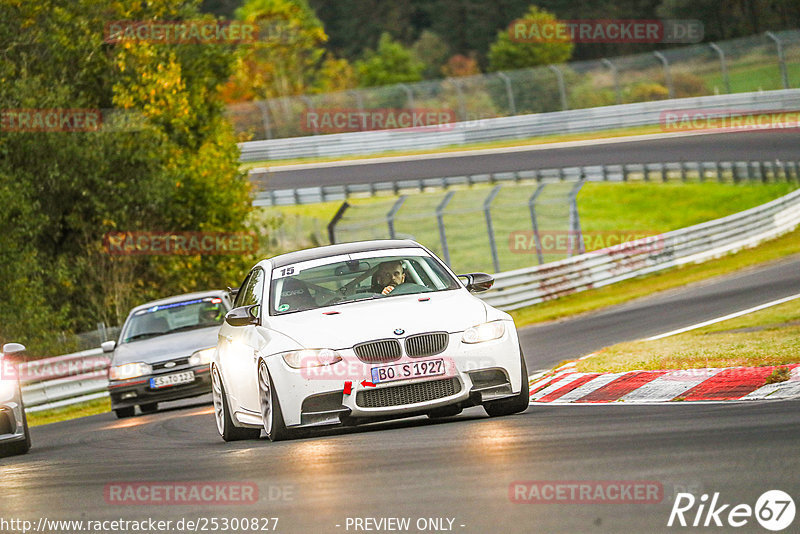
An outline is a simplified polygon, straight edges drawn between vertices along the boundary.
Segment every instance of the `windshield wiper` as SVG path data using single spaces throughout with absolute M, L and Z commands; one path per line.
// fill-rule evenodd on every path
M 192 325 L 187 325 L 173 329 L 166 333 L 172 333 L 181 331 L 190 330 L 209 327 L 214 326 L 218 326 L 217 322 L 212 324 L 210 323 L 199 323 Z
M 160 332 L 149 332 L 137 334 L 129 337 L 125 339 L 125 342 L 128 342 L 136 340 L 141 339 L 163 335 L 167 333 L 165 330 Z

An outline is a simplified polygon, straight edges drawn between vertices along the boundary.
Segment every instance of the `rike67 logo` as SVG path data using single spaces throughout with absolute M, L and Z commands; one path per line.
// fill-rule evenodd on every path
M 698 500 L 692 493 L 679 493 L 674 502 L 667 525 L 669 527 L 676 526 L 709 527 L 709 526 L 737 528 L 749 524 L 754 516 L 760 526 L 771 531 L 780 531 L 785 529 L 793 523 L 796 511 L 795 504 L 791 496 L 780 490 L 768 490 L 757 499 L 754 508 L 747 504 L 741 504 L 733 505 L 721 502 L 719 492 L 715 492 L 709 502 L 709 494 L 702 494 Z

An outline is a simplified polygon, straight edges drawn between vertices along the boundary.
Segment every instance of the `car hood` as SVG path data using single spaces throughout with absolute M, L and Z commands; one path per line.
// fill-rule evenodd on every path
M 458 332 L 486 321 L 487 313 L 485 304 L 465 291 L 456 290 L 440 292 L 398 296 L 375 300 L 345 304 L 272 318 L 269 327 L 292 338 L 305 348 L 325 348 L 344 349 L 365 341 L 376 339 L 403 337 L 419 333 L 437 331 Z M 403 329 L 403 334 L 394 334 L 395 329 Z M 333 315 L 326 315 L 322 312 L 339 312 Z M 421 302 L 419 298 L 430 298 Z
M 219 329 L 219 325 L 205 328 L 168 334 L 118 345 L 115 349 L 112 364 L 117 365 L 132 362 L 154 363 L 189 356 L 195 351 L 216 346 Z

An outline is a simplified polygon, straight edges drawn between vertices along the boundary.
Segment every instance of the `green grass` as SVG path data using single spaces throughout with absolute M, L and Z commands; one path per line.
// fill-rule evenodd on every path
M 620 372 L 638 370 L 680 369 L 786 365 L 800 362 L 800 298 L 777 306 L 678 335 L 651 341 L 642 340 L 618 344 L 607 348 L 592 357 L 577 362 L 576 369 L 580 372 Z M 786 372 L 777 372 L 771 381 L 786 380 Z
M 594 289 L 566 296 L 559 299 L 520 309 L 510 312 L 518 327 L 526 325 L 559 319 L 593 311 L 692 283 L 727 274 L 743 269 L 767 263 L 800 253 L 800 229 L 753 248 L 700 264 L 687 265 L 647 276 L 628 280 L 598 289 Z
M 783 89 L 781 74 L 776 59 L 768 63 L 737 68 L 729 71 L 729 77 L 731 92 L 736 93 Z M 717 87 L 720 92 L 725 92 L 724 82 L 720 72 L 704 77 L 707 85 L 711 89 Z M 787 72 L 790 82 L 800 79 L 800 63 L 787 63 Z M 791 84 L 794 88 L 798 85 Z
M 111 404 L 109 398 L 94 400 L 79 404 L 53 409 L 27 413 L 27 417 L 29 426 L 33 427 L 76 418 L 106 413 L 111 411 Z

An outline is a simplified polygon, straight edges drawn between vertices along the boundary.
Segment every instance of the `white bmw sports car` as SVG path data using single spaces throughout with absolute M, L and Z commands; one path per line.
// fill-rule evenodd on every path
M 300 429 L 325 425 L 352 424 L 419 415 L 442 417 L 457 415 L 465 407 L 482 405 L 491 417 L 524 411 L 528 405 L 529 388 L 525 363 L 512 318 L 470 294 L 491 288 L 493 277 L 482 273 L 456 276 L 441 260 L 420 244 L 409 240 L 385 240 L 333 245 L 290 253 L 259 262 L 247 275 L 220 330 L 218 344 L 210 367 L 217 429 L 225 441 L 259 438 L 262 428 L 272 441 L 293 437 Z

